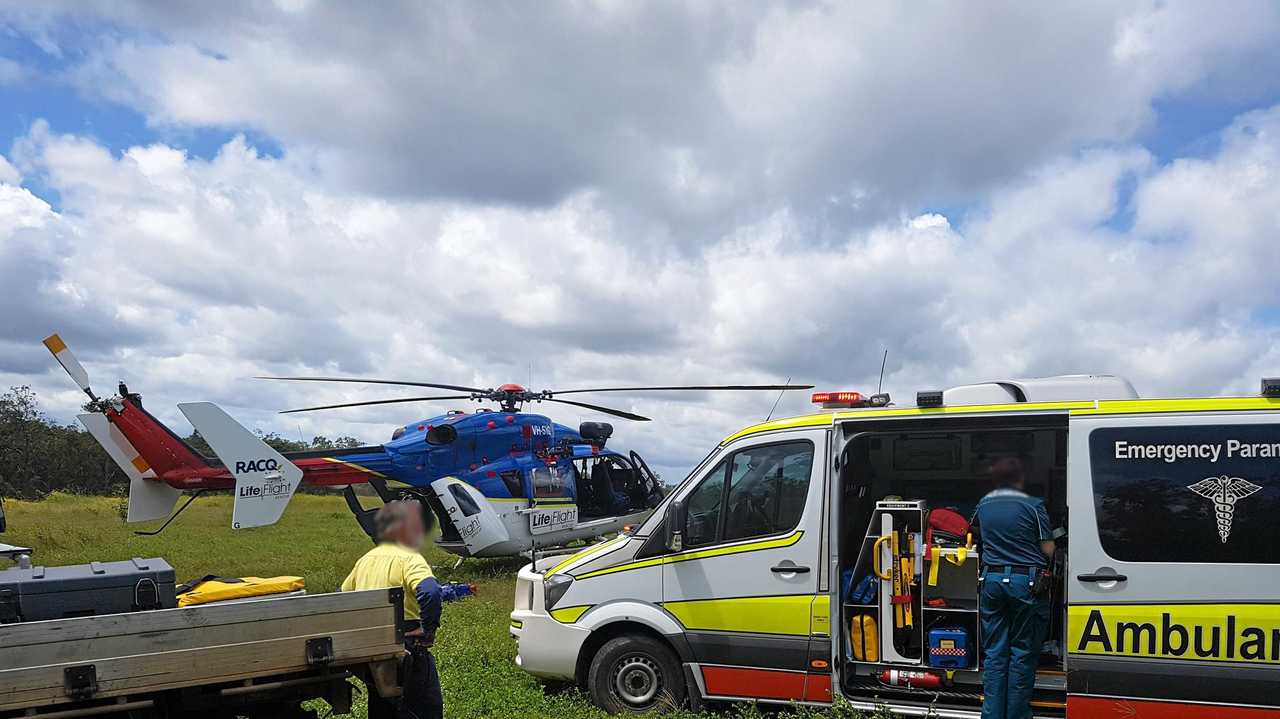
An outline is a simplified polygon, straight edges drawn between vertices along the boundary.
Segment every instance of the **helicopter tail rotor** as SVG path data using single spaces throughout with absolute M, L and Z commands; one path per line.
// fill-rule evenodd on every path
M 73 380 L 92 400 L 96 402 L 97 398 L 91 389 L 89 384 L 88 373 L 73 354 L 59 335 L 55 333 L 44 339 L 43 343 Z

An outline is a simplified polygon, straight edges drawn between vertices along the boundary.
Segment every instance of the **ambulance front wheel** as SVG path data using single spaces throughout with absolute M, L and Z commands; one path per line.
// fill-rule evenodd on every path
M 588 689 L 594 704 L 611 713 L 642 713 L 672 711 L 682 706 L 686 696 L 686 689 L 678 658 L 667 645 L 657 638 L 636 634 L 628 634 L 611 639 L 600 648 L 591 664 L 588 676 Z

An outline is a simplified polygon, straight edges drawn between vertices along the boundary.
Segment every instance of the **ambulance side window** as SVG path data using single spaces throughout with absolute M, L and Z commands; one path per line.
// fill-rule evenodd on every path
M 699 486 L 690 493 L 686 502 L 686 515 L 685 544 L 690 547 L 710 544 L 716 540 L 719 528 L 725 478 L 726 463 L 722 462 L 705 477 Z
M 724 539 L 728 541 L 781 533 L 794 528 L 798 523 L 806 502 L 813 458 L 813 444 L 804 441 L 748 448 L 733 454 L 727 498 Z
M 1280 564 L 1280 478 L 1280 425 L 1274 424 L 1099 428 L 1092 432 L 1089 439 L 1094 504 L 1101 545 L 1107 555 L 1121 561 L 1142 562 Z

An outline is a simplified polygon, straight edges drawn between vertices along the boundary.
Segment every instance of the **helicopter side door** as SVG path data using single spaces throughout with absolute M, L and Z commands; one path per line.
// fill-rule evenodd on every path
M 654 506 L 648 500 L 651 490 L 650 483 L 635 462 L 615 453 L 575 457 L 573 464 L 577 481 L 577 501 L 581 515 L 585 518 L 628 515 Z
M 456 478 L 447 477 L 436 480 L 430 486 L 443 506 L 449 519 L 454 525 L 470 556 L 482 556 L 486 550 L 509 540 L 510 536 L 501 518 L 487 498 L 476 488 Z
M 574 491 L 574 469 L 566 462 L 547 465 L 535 465 L 528 472 L 531 503 L 527 512 L 530 533 L 535 539 L 540 535 L 575 528 L 578 523 L 579 509 Z

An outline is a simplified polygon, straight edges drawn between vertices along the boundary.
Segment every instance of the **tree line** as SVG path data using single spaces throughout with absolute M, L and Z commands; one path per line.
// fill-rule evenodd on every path
M 128 479 L 92 436 L 77 423 L 62 424 L 48 417 L 40 408 L 36 393 L 29 386 L 17 386 L 0 395 L 0 498 L 40 499 L 55 491 L 78 494 L 119 495 L 127 493 Z M 353 437 L 344 436 L 333 439 L 318 435 L 309 442 L 287 439 L 273 432 L 259 435 L 266 443 L 281 452 L 357 447 L 363 444 Z M 183 439 L 195 450 L 207 456 L 214 456 L 211 448 L 196 431 Z

